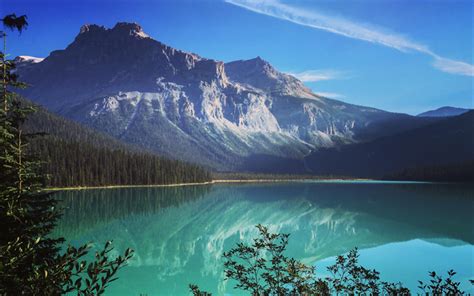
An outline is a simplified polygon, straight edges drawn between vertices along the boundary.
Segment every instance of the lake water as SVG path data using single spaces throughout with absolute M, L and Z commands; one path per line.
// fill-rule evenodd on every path
M 193 283 L 217 295 L 242 295 L 240 291 L 234 290 L 231 282 L 225 282 L 222 270 L 222 253 L 232 247 L 239 241 L 249 241 L 258 234 L 255 225 L 260 223 L 269 227 L 271 231 L 291 234 L 287 254 L 310 264 L 315 264 L 320 275 L 325 276 L 325 267 L 333 263 L 335 255 L 342 254 L 355 247 L 359 247 L 362 265 L 380 270 L 383 280 L 404 282 L 409 288 L 416 289 L 418 279 L 426 280 L 428 270 L 443 273 L 454 268 L 458 273 L 456 279 L 462 282 L 462 287 L 473 292 L 468 280 L 474 278 L 474 189 L 472 185 L 388 182 L 303 182 L 195 186 L 156 188 L 137 188 L 70 191 L 58 193 L 66 208 L 64 216 L 56 232 L 64 236 L 74 244 L 93 242 L 100 246 L 107 240 L 113 240 L 117 250 L 122 251 L 129 246 L 137 252 L 129 265 L 119 272 L 119 280 L 111 284 L 106 295 L 188 295 L 188 284 Z

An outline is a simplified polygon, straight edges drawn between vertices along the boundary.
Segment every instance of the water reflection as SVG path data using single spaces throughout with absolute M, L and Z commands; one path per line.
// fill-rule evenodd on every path
M 159 187 L 123 188 L 69 191 L 63 191 L 55 196 L 62 201 L 61 205 L 64 210 L 64 215 L 62 221 L 58 226 L 57 231 L 58 234 L 67 236 L 76 235 L 93 227 L 118 219 L 124 218 L 133 215 L 152 215 L 157 213 L 162 209 L 169 207 L 178 207 L 183 204 L 203 197 L 208 193 L 210 188 L 207 186 L 186 186 L 182 187 Z
M 203 288 L 221 294 L 226 290 L 234 292 L 223 282 L 221 255 L 239 240 L 247 240 L 256 235 L 255 225 L 259 223 L 269 226 L 272 231 L 291 233 L 288 254 L 307 262 L 313 262 L 345 252 L 356 246 L 363 249 L 417 239 L 430 240 L 441 246 L 448 244 L 463 245 L 472 245 L 474 239 L 472 187 L 464 185 L 416 184 L 368 184 L 299 182 L 300 183 L 196 186 L 191 187 L 114 189 L 69 192 L 61 193 L 59 197 L 63 199 L 66 213 L 57 232 L 78 243 L 86 241 L 102 242 L 113 238 L 118 249 L 124 249 L 129 246 L 136 250 L 136 255 L 128 268 L 122 272 L 121 280 L 111 286 L 110 295 L 137 295 L 142 292 L 151 295 L 186 295 L 188 283 L 197 283 Z

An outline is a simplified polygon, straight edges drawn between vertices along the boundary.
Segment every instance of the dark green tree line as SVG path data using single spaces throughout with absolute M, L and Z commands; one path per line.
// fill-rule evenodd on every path
M 34 154 L 45 160 L 42 167 L 50 176 L 46 182 L 47 186 L 65 187 L 84 186 L 136 185 L 176 184 L 181 183 L 197 183 L 211 181 L 208 171 L 199 166 L 164 158 L 151 154 L 140 152 L 135 152 L 123 149 L 98 148 L 86 143 L 64 141 L 60 139 L 44 137 L 36 139 L 30 150 Z

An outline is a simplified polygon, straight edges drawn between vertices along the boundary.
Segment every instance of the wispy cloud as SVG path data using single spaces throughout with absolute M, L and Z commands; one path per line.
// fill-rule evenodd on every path
M 309 71 L 297 72 L 285 72 L 290 75 L 291 75 L 304 82 L 313 82 L 338 79 L 346 78 L 343 72 L 342 72 L 335 70 L 307 70 Z
M 346 97 L 345 95 L 337 93 L 329 92 L 316 92 L 315 94 L 319 96 L 326 97 L 326 98 L 339 99 L 345 99 Z
M 438 69 L 444 72 L 469 76 L 474 76 L 474 66 L 470 64 L 463 62 L 449 59 L 445 58 L 435 55 L 432 56 L 436 59 L 433 63 L 433 66 Z
M 225 0 L 226 2 L 246 9 L 251 11 L 281 19 L 312 28 L 323 30 L 350 38 L 361 40 L 393 48 L 403 52 L 415 51 L 432 56 L 435 60 L 433 64 L 436 68 L 447 73 L 471 76 L 474 76 L 474 68 L 471 64 L 442 57 L 433 52 L 429 47 L 418 42 L 412 40 L 402 35 L 373 25 L 361 24 L 342 18 L 328 15 L 315 11 L 304 10 L 300 8 L 292 6 L 282 3 L 277 0 Z

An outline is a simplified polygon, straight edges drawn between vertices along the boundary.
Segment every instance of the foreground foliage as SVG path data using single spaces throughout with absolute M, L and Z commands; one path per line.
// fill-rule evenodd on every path
M 284 253 L 288 244 L 289 234 L 270 233 L 267 227 L 258 224 L 259 237 L 255 238 L 252 244 L 239 243 L 233 248 L 224 254 L 224 271 L 227 280 L 231 279 L 236 282 L 234 288 L 246 291 L 252 295 L 386 295 L 411 295 L 411 291 L 400 283 L 383 282 L 378 271 L 365 268 L 359 264 L 359 255 L 357 247 L 345 255 L 338 256 L 335 263 L 327 268 L 330 276 L 326 277 L 318 277 L 314 266 L 308 266 L 297 260 L 287 257 Z M 422 294 L 429 295 L 466 295 L 459 287 L 461 282 L 456 282 L 453 278 L 456 273 L 450 269 L 446 278 L 441 277 L 434 272 L 430 272 L 430 279 L 428 283 L 419 282 L 419 288 Z M 190 292 L 196 296 L 208 296 L 212 294 L 201 290 L 195 285 L 190 285 Z
M 0 224 L 2 228 L 0 235 L 0 295 L 57 295 L 72 291 L 79 295 L 99 295 L 103 293 L 108 284 L 115 280 L 117 272 L 133 254 L 133 250 L 127 250 L 123 256 L 111 258 L 110 253 L 112 249 L 111 244 L 107 243 L 102 251 L 96 253 L 95 259 L 89 262 L 83 260 L 90 250 L 88 244 L 77 248 L 70 246 L 63 252 L 64 238 L 52 238 L 51 233 L 61 214 L 57 207 L 57 201 L 52 194 L 43 191 L 44 176 L 40 173 L 41 163 L 28 152 L 29 141 L 34 135 L 24 133 L 23 125 L 28 115 L 34 112 L 33 108 L 23 106 L 8 89 L 26 86 L 18 81 L 13 71 L 15 67 L 14 62 L 6 59 L 5 50 L 0 52 L 1 66 L 3 72 L 1 98 L 3 105 L 0 111 Z M 26 16 L 9 15 L 3 18 L 4 27 L 22 31 L 27 25 Z M 1 36 L 6 44 L 6 33 L 1 31 Z

